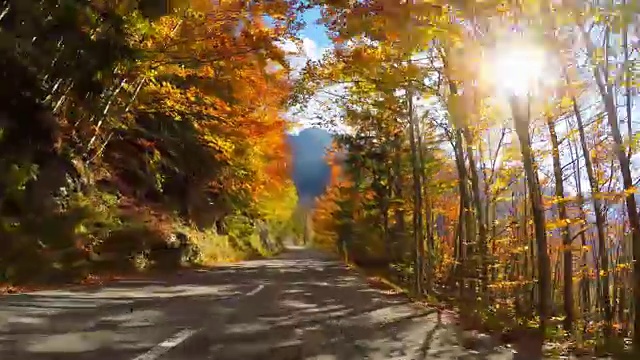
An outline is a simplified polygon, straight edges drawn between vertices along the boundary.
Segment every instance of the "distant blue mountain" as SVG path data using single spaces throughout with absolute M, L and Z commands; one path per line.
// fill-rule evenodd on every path
M 322 194 L 330 180 L 331 174 L 331 170 L 325 159 L 327 149 L 331 146 L 333 139 L 332 135 L 328 131 L 317 128 L 306 128 L 296 135 L 289 135 L 288 137 L 293 159 L 293 165 L 292 178 L 296 186 L 301 204 L 311 204 L 314 198 Z

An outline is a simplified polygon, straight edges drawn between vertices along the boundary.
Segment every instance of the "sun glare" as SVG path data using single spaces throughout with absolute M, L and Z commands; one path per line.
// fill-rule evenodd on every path
M 483 75 L 484 81 L 491 85 L 498 95 L 507 96 L 524 96 L 528 94 L 536 93 L 545 81 L 545 74 L 547 65 L 545 53 L 543 49 L 532 45 L 514 42 L 500 45 L 491 50 L 487 53 L 483 62 Z

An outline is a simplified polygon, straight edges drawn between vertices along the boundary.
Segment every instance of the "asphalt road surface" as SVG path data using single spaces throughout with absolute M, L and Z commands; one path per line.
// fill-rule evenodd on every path
M 480 352 L 465 349 L 460 346 L 454 330 L 434 311 L 408 302 L 403 296 L 391 294 L 387 291 L 370 287 L 362 276 L 348 269 L 339 262 L 312 250 L 292 248 L 275 259 L 245 262 L 206 270 L 184 272 L 164 279 L 117 282 L 104 287 L 88 289 L 43 291 L 0 297 L 0 360 L 17 359 L 167 360 L 216 359 L 224 360 L 315 359 L 474 359 L 503 360 L 512 358 L 511 351 L 494 349 Z

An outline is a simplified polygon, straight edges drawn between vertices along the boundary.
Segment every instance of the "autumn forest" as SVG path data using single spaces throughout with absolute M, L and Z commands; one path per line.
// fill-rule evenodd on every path
M 618 352 L 633 343 L 640 346 L 640 304 L 640 266 L 633 261 L 640 256 L 640 227 L 636 197 L 637 109 L 637 78 L 638 6 L 635 2 L 545 1 L 500 2 L 482 1 L 325 2 L 324 22 L 335 39 L 334 51 L 306 67 L 302 97 L 323 92 L 342 108 L 342 119 L 353 131 L 338 138 L 329 158 L 335 174 L 326 194 L 319 199 L 313 218 L 316 243 L 339 250 L 348 261 L 372 268 L 390 267 L 384 272 L 421 299 L 455 302 L 468 319 L 486 330 L 503 332 L 521 328 L 537 328 L 549 339 L 557 339 L 557 351 L 594 349 L 601 353 Z
M 0 281 L 16 284 L 90 278 L 104 272 L 113 273 L 151 267 L 170 268 L 193 262 L 207 264 L 261 256 L 278 251 L 279 239 L 294 232 L 291 220 L 297 196 L 286 167 L 290 157 L 285 135 L 289 125 L 280 115 L 290 91 L 285 53 L 274 43 L 294 36 L 298 9 L 283 1 L 249 4 L 234 2 L 216 5 L 208 1 L 171 2 L 151 1 L 36 1 L 10 0 L 0 5 L 2 77 L 0 131 L 0 237 L 4 246 L 0 258 Z
M 281 251 L 288 239 L 303 239 L 307 244 L 339 255 L 346 261 L 396 285 L 416 300 L 453 307 L 469 326 L 488 332 L 510 334 L 527 328 L 549 342 L 552 354 L 640 352 L 640 216 L 637 203 L 638 163 L 638 57 L 640 4 L 633 1 L 327 0 L 220 1 L 202 0 L 0 0 L 0 282 L 7 288 L 100 279 L 140 271 L 163 271 L 271 256 Z M 297 122 L 288 115 L 289 108 L 304 108 L 321 98 L 326 109 L 316 109 L 318 127 L 341 125 L 324 157 L 332 173 L 325 191 L 310 205 L 300 206 L 294 173 L 312 170 L 292 166 L 299 151 L 287 137 Z M 332 45 L 317 59 L 308 59 L 301 68 L 292 67 L 290 44 L 300 45 L 305 11 L 320 8 L 319 26 L 326 30 Z

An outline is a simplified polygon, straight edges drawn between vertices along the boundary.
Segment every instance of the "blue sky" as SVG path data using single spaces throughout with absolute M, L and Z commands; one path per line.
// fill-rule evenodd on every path
M 303 18 L 306 23 L 305 27 L 302 31 L 300 35 L 303 38 L 307 38 L 311 40 L 320 48 L 326 48 L 330 46 L 331 42 L 326 33 L 324 26 L 315 24 L 321 16 L 319 8 L 315 8 L 305 12 Z
M 302 54 L 298 55 L 293 55 L 289 56 L 289 62 L 294 69 L 294 77 L 296 72 L 303 68 L 307 60 L 319 60 L 324 52 L 332 48 L 332 43 L 327 35 L 325 26 L 316 23 L 321 17 L 321 13 L 319 8 L 314 8 L 304 13 L 303 18 L 306 24 L 298 35 L 301 45 Z M 328 120 L 337 120 L 340 116 L 340 111 L 335 105 L 333 99 L 322 93 L 316 95 L 309 101 L 303 105 L 288 109 L 286 116 L 290 121 L 297 123 L 300 127 L 291 132 L 296 133 L 301 129 L 319 125 L 320 124 L 326 124 Z M 283 47 L 291 51 L 296 51 L 294 43 L 284 43 Z M 321 126 L 330 130 L 341 130 L 341 127 Z

